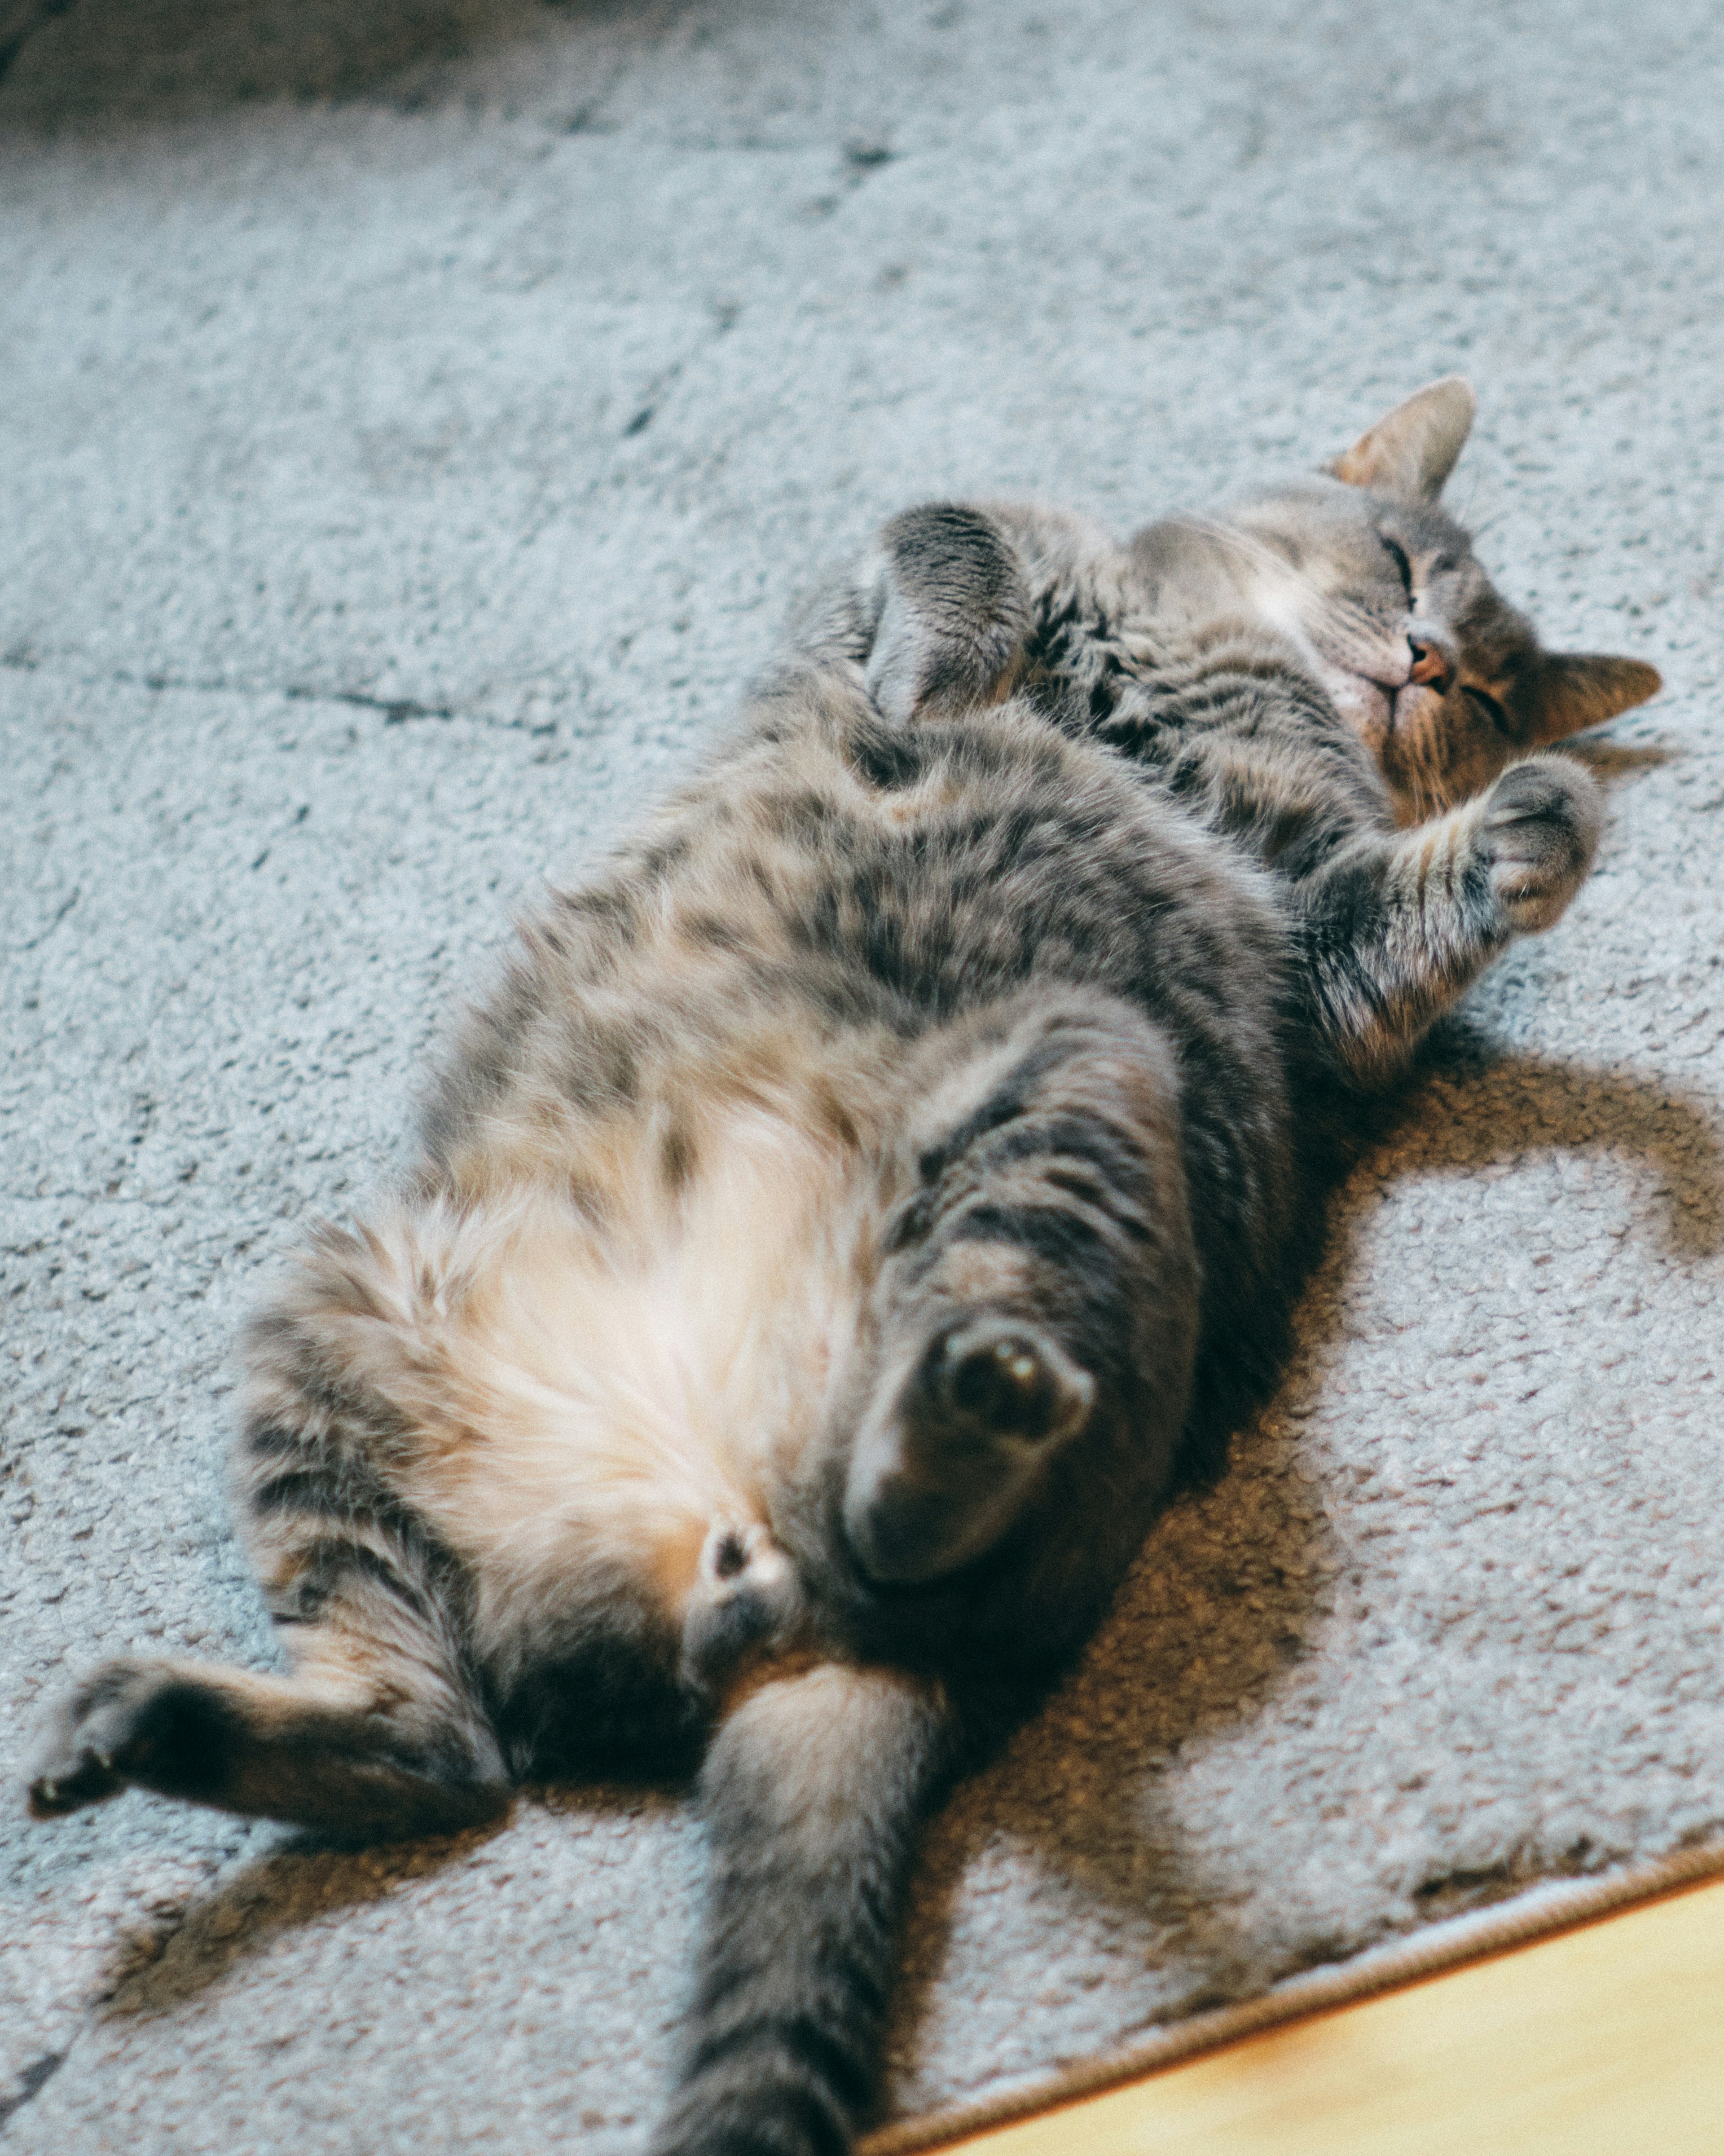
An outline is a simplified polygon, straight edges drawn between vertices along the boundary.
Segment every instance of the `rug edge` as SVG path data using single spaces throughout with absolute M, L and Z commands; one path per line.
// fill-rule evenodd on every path
M 1537 1881 L 1509 1901 L 1440 1922 L 1340 1963 L 1301 1973 L 1250 1999 L 1200 2014 L 1133 2043 L 1104 2051 L 982 2097 L 969 2099 L 880 2127 L 858 2140 L 857 2156 L 907 2156 L 1127 2084 L 1265 2030 L 1358 2002 L 1586 1925 L 1617 1912 L 1724 1876 L 1724 1840 L 1716 1840 L 1585 1879 Z

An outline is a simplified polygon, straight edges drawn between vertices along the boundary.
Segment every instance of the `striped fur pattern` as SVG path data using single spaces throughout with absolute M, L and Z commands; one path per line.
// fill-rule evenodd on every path
M 1552 659 L 1493 593 L 1435 498 L 1465 434 L 1470 394 L 1449 382 L 1392 413 L 1324 477 L 1118 545 L 1053 511 L 940 506 L 911 512 L 805 608 L 735 743 L 589 883 L 550 900 L 446 1062 L 415 1169 L 357 1227 L 322 1229 L 251 1329 L 235 1502 L 290 1674 L 133 1661 L 105 1663 L 62 1704 L 32 1789 L 44 1816 L 139 1786 L 346 1836 L 454 1830 L 500 1812 L 526 1776 L 695 1773 L 712 1836 L 711 1898 L 682 2082 L 658 2136 L 659 2156 L 839 2156 L 871 2107 L 900 1909 L 926 1807 L 1088 1635 L 1177 1478 L 1216 1466 L 1227 1432 L 1272 1378 L 1331 1160 L 1329 1136 L 1512 934 L 1554 921 L 1586 873 L 1598 824 L 1591 782 L 1546 744 L 1650 692 L 1657 677 L 1627 660 Z

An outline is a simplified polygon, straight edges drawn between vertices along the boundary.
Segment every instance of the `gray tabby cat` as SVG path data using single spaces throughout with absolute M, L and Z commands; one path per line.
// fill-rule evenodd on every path
M 250 1333 L 238 1508 L 293 1674 L 136 1660 L 102 1664 L 61 1707 L 31 1793 L 44 1816 L 138 1787 L 344 1835 L 448 1831 L 494 1816 L 523 1777 L 698 1771 L 712 1849 L 708 1912 L 685 2066 L 659 2150 L 839 2156 L 872 2102 L 900 1911 L 920 1820 L 947 1779 L 1027 1707 L 1093 1628 L 1176 1481 L 1219 1466 L 1226 1435 L 1272 1379 L 1339 1135 L 1510 938 L 1554 923 L 1588 871 L 1601 811 L 1586 772 L 1543 748 L 1653 694 L 1659 677 L 1632 660 L 1550 655 L 1495 592 L 1436 500 L 1470 427 L 1472 393 L 1449 380 L 1409 399 L 1321 476 L 1116 543 L 1076 519 L 1036 510 L 926 507 L 895 520 L 864 562 L 809 604 L 738 740 L 587 886 L 549 902 L 442 1074 L 415 1171 L 355 1230 L 325 1228 Z

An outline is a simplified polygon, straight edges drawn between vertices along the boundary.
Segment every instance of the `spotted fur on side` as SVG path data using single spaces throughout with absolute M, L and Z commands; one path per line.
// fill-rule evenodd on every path
M 64 1702 L 32 1789 L 43 1815 L 140 1787 L 346 1835 L 452 1830 L 497 1814 L 525 1776 L 697 1773 L 712 1841 L 710 1902 L 681 2082 L 655 2143 L 662 2156 L 840 2156 L 872 2102 L 900 1911 L 926 1807 L 1089 1635 L 1178 1475 L 1205 1469 L 1274 1375 L 1340 1127 L 1512 935 L 1554 921 L 1587 871 L 1599 821 L 1591 781 L 1545 745 L 1651 692 L 1657 677 L 1629 660 L 1552 659 L 1495 594 L 1434 499 L 1465 436 L 1470 393 L 1445 382 L 1399 407 L 1321 479 L 1115 543 L 1053 511 L 937 506 L 911 512 L 807 607 L 736 742 L 592 881 L 544 907 L 442 1073 L 416 1168 L 357 1228 L 322 1229 L 250 1332 L 236 1507 L 292 1674 L 136 1661 L 105 1663 Z

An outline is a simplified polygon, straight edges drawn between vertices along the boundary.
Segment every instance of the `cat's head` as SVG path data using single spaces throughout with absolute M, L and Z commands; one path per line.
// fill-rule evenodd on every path
M 1450 377 L 1418 392 L 1368 429 L 1319 477 L 1255 495 L 1231 506 L 1220 522 L 1241 546 L 1254 606 L 1301 645 L 1332 699 L 1371 748 L 1408 815 L 1422 815 L 1483 789 L 1509 762 L 1609 719 L 1655 694 L 1661 684 L 1656 670 L 1633 658 L 1544 651 L 1531 624 L 1496 593 L 1473 552 L 1468 536 L 1439 506 L 1439 495 L 1470 429 L 1475 398 L 1465 381 Z

